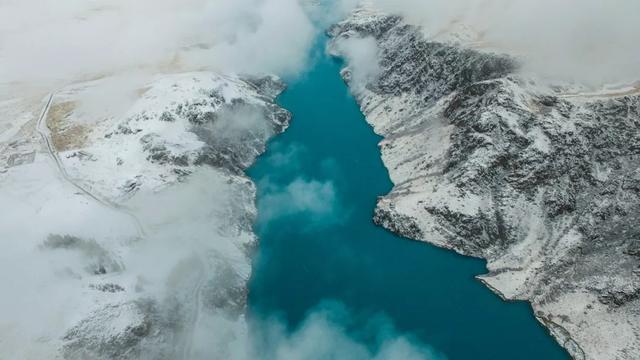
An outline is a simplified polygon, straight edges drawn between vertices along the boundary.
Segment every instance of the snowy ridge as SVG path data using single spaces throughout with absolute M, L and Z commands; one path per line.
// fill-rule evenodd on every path
M 178 181 L 198 166 L 206 163 L 238 173 L 251 164 L 253 159 L 264 150 L 259 144 L 286 125 L 289 115 L 285 112 L 277 112 L 271 103 L 273 99 L 260 94 L 254 85 L 233 77 L 212 76 L 207 73 L 191 73 L 161 77 L 142 89 L 140 98 L 119 118 L 96 122 L 78 110 L 70 108 L 57 119 L 67 129 L 77 126 L 87 126 L 91 128 L 86 140 L 87 146 L 73 147 L 61 149 L 61 158 L 74 177 L 90 184 L 95 191 L 115 200 L 123 199 L 140 190 L 152 191 Z M 56 93 L 56 104 L 73 104 L 73 98 L 82 97 L 82 93 L 95 84 L 84 84 Z M 262 115 L 273 116 L 273 123 L 263 122 Z M 236 120 L 234 112 L 243 112 Z
M 635 359 L 640 352 L 640 233 L 639 223 L 640 177 L 640 99 L 635 88 L 588 93 L 573 84 L 549 87 L 530 76 L 518 73 L 519 63 L 509 56 L 462 47 L 459 41 L 441 42 L 425 39 L 420 28 L 406 24 L 401 17 L 384 14 L 365 6 L 328 32 L 333 37 L 330 52 L 348 59 L 353 55 L 341 44 L 352 39 L 374 39 L 378 50 L 380 71 L 363 84 L 355 83 L 358 63 L 352 63 L 342 72 L 374 130 L 385 138 L 381 143 L 383 160 L 395 185 L 391 193 L 379 200 L 375 222 L 406 237 L 427 242 L 468 255 L 487 259 L 489 273 L 479 278 L 503 298 L 530 301 L 538 318 L 575 359 Z

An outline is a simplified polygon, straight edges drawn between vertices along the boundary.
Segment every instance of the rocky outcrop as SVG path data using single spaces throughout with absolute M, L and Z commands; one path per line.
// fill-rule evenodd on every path
M 420 28 L 407 24 L 399 17 L 361 7 L 347 20 L 330 28 L 331 50 L 335 55 L 349 57 L 341 43 L 347 39 L 373 38 L 378 47 L 379 73 L 365 84 L 353 84 L 354 63 L 342 72 L 374 130 L 385 138 L 381 143 L 382 155 L 394 185 L 392 192 L 379 200 L 374 221 L 404 236 L 488 260 L 488 273 L 479 278 L 504 298 L 530 301 L 537 317 L 576 359 L 636 359 L 640 354 L 640 223 L 640 96 L 630 93 L 623 96 L 582 96 L 568 93 L 568 85 L 550 86 L 518 72 L 518 61 L 507 55 L 469 49 L 460 44 L 429 41 Z

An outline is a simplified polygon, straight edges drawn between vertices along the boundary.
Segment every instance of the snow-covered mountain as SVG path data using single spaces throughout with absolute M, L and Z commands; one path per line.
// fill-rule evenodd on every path
M 252 78 L 201 72 L 160 75 L 136 91 L 136 98 L 122 111 L 96 112 L 86 106 L 86 99 L 100 94 L 105 79 L 73 84 L 45 97 L 11 99 L 0 103 L 0 210 L 1 245 L 0 268 L 4 295 L 0 301 L 3 314 L 0 324 L 0 358 L 31 359 L 55 358 L 74 359 L 225 359 L 246 345 L 245 305 L 250 271 L 249 255 L 257 240 L 251 229 L 255 215 L 255 187 L 243 172 L 263 150 L 268 139 L 286 128 L 291 115 L 272 102 L 285 86 L 275 77 Z
M 519 61 L 508 55 L 463 46 L 464 36 L 449 36 L 449 41 L 426 39 L 421 28 L 407 24 L 401 17 L 384 14 L 366 6 L 355 11 L 350 18 L 331 28 L 331 52 L 350 61 L 343 73 L 370 124 L 384 139 L 381 144 L 383 158 L 395 186 L 391 193 L 379 200 L 374 221 L 404 236 L 488 260 L 488 273 L 479 279 L 505 299 L 527 300 L 532 304 L 536 316 L 575 359 L 635 359 L 640 353 L 640 226 L 640 92 L 636 86 L 589 93 L 576 84 L 549 85 L 519 71 Z M 372 64 L 370 47 L 373 43 L 377 64 Z

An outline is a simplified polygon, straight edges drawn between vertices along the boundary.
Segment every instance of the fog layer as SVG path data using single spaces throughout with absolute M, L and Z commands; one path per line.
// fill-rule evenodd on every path
M 0 84 L 15 83 L 60 84 L 83 78 L 134 70 L 157 71 L 176 71 L 206 69 L 231 72 L 291 74 L 301 70 L 306 61 L 306 55 L 314 35 L 314 28 L 307 12 L 297 0 L 141 0 L 137 1 L 117 0 L 70 0 L 62 2 L 53 0 L 1 0 L 0 5 Z
M 387 11 L 404 15 L 411 23 L 423 25 L 428 36 L 435 36 L 444 32 L 460 30 L 462 25 L 469 26 L 474 34 L 476 46 L 510 50 L 525 58 L 526 69 L 557 79 L 575 80 L 598 85 L 605 83 L 629 83 L 640 79 L 640 47 L 636 46 L 640 31 L 640 2 L 629 0 L 610 1 L 602 0 L 535 0 L 374 0 L 376 5 Z

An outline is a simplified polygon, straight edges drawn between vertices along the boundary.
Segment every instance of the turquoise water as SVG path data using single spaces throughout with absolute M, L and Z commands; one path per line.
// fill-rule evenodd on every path
M 377 197 L 390 191 L 392 184 L 382 163 L 377 145 L 380 139 L 367 124 L 339 75 L 341 63 L 324 55 L 324 38 L 314 49 L 316 60 L 308 73 L 296 79 L 288 79 L 290 87 L 279 99 L 279 104 L 294 113 L 290 128 L 271 142 L 267 151 L 248 172 L 258 185 L 259 218 L 256 227 L 260 240 L 259 252 L 254 261 L 254 274 L 250 284 L 249 307 L 250 318 L 263 318 L 278 314 L 292 331 L 304 320 L 306 314 L 325 300 L 337 300 L 353 312 L 354 319 L 347 328 L 353 335 L 372 325 L 368 320 L 382 313 L 392 321 L 399 332 L 413 334 L 417 340 L 429 345 L 448 359 L 568 359 L 567 355 L 534 318 L 527 303 L 504 303 L 473 277 L 486 271 L 484 261 L 464 257 L 429 245 L 400 238 L 374 225 L 371 220 Z

